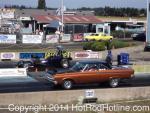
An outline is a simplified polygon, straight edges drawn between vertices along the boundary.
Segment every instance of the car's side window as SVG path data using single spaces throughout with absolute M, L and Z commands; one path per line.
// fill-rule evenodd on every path
M 88 70 L 89 66 L 89 64 L 87 64 L 83 67 L 82 72 L 83 72 Z
M 108 67 L 102 64 L 98 64 L 99 71 L 100 70 L 107 70 L 108 68 Z
M 84 69 L 86 65 L 82 64 L 80 65 L 78 65 L 78 71 L 80 71 L 84 70 Z
M 98 66 L 95 64 L 90 64 L 87 70 L 90 71 L 97 71 L 98 70 Z

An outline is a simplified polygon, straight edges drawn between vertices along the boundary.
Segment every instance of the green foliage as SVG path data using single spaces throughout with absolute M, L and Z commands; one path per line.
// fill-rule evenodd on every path
M 94 42 L 87 42 L 83 44 L 83 49 L 86 50 L 91 50 L 91 46 L 92 46 Z
M 102 51 L 108 48 L 108 49 L 117 48 L 115 49 L 119 48 L 128 47 L 133 45 L 135 44 L 131 44 L 131 43 L 119 40 L 113 40 L 112 42 L 108 41 L 98 42 L 99 41 L 91 42 L 87 42 L 83 44 L 83 49 L 86 50 L 98 51 Z
M 128 8 L 130 7 L 124 8 L 115 8 L 114 6 L 114 8 L 108 6 L 104 7 L 92 8 L 83 7 L 76 10 L 86 10 L 84 11 L 89 10 L 93 10 L 95 12 L 96 16 L 112 16 L 127 17 L 140 17 L 138 16 L 142 17 L 146 17 L 146 9 L 142 8 L 143 9 L 133 8 Z
M 112 31 L 111 34 L 114 38 L 121 38 L 122 37 L 123 39 L 124 35 L 124 32 L 119 30 L 120 31 Z
M 100 42 L 96 41 L 94 42 L 87 42 L 83 44 L 83 49 L 86 50 L 99 51 L 105 50 L 105 42 Z
M 46 4 L 45 0 L 38 0 L 38 9 L 45 9 L 46 8 Z
M 121 48 L 130 46 L 130 43 L 118 40 L 113 40 L 111 44 L 111 49 L 112 47 L 117 48 Z
M 91 45 L 91 50 L 96 51 L 102 51 L 106 49 L 105 46 L 105 42 L 96 42 Z
M 112 31 L 111 34 L 114 38 L 130 38 L 132 33 L 133 32 L 124 31 L 121 30 L 117 31 Z

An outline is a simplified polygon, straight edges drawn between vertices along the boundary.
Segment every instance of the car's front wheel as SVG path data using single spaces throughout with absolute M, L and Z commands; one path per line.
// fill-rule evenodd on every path
M 64 89 L 68 89 L 67 90 L 72 88 L 73 86 L 73 82 L 70 80 L 64 80 L 62 84 L 62 86 Z
M 119 81 L 121 81 L 117 78 L 113 78 L 115 79 L 110 79 L 109 83 L 110 87 L 114 88 L 118 86 L 119 86 Z

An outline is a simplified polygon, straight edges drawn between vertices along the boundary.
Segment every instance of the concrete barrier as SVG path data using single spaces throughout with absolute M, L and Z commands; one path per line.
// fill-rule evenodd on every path
M 53 91 L 41 92 L 17 93 L 4 93 L 0 94 L 0 105 L 4 105 L 15 104 L 23 105 L 40 104 L 58 104 L 67 103 L 76 102 L 81 98 L 85 96 L 85 91 L 87 90 L 71 90 L 67 91 Z M 123 88 L 99 89 L 94 89 L 95 94 L 96 95 L 94 96 L 98 98 L 98 102 L 106 102 L 124 100 L 128 100 L 146 98 L 150 98 L 150 87 L 135 87 L 133 88 Z

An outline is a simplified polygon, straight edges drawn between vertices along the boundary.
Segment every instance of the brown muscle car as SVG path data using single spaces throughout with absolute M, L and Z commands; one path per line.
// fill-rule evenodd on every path
M 78 61 L 80 62 L 76 62 L 76 64 L 71 68 L 64 72 L 58 72 L 55 74 L 54 75 L 54 80 L 57 85 L 61 85 L 64 89 L 70 89 L 72 88 L 74 84 L 84 84 L 95 83 L 108 82 L 111 87 L 116 87 L 118 86 L 121 79 L 128 79 L 134 76 L 134 70 L 130 68 L 124 67 L 115 67 L 109 68 L 109 67 L 106 62 L 98 61 Z

